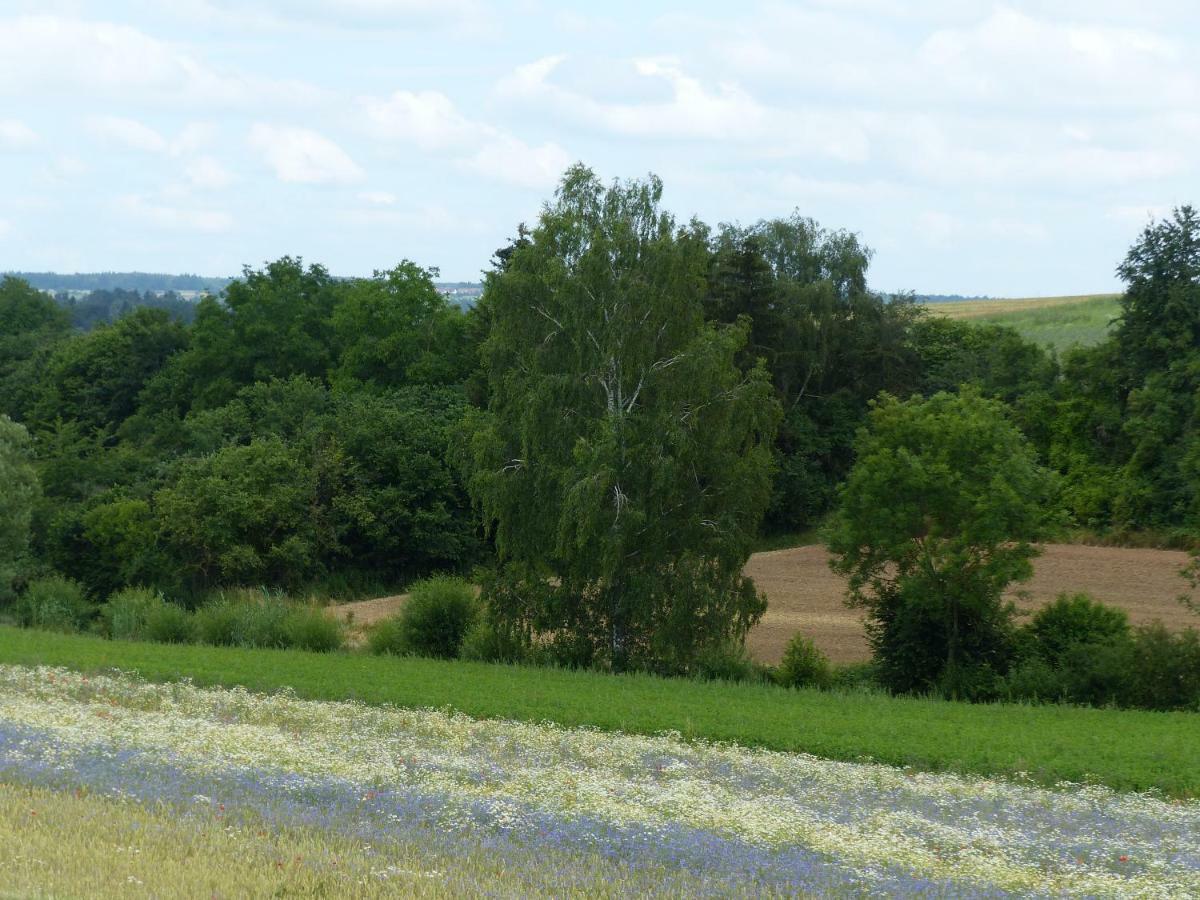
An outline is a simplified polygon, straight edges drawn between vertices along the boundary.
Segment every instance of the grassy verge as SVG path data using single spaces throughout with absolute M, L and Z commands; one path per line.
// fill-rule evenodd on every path
M 60 665 L 87 672 L 119 668 L 158 682 L 187 677 L 202 685 L 237 685 L 265 693 L 289 686 L 301 697 L 417 707 L 449 707 L 477 717 L 494 717 L 642 733 L 674 730 L 688 738 L 721 741 L 847 760 L 867 759 L 924 770 L 1010 776 L 1025 773 L 1040 784 L 1092 780 L 1122 791 L 1157 789 L 1173 797 L 1200 797 L 1200 715 L 1042 706 L 973 705 L 866 694 L 833 694 L 753 685 L 714 683 L 415 659 L 124 642 L 0 627 L 0 663 Z

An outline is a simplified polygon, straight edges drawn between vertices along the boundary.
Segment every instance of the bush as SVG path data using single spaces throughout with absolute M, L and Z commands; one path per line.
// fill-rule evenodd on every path
M 165 603 L 161 594 L 154 590 L 142 587 L 130 587 L 113 594 L 105 604 L 100 608 L 99 615 L 101 631 L 106 637 L 125 640 L 143 640 L 147 638 L 147 627 L 149 619 L 154 610 Z
M 838 667 L 832 671 L 830 686 L 833 689 L 846 692 L 874 693 L 884 690 L 879 680 L 877 666 L 871 662 L 863 662 Z
M 264 593 L 260 596 L 248 591 L 223 593 L 197 610 L 195 617 L 197 636 L 201 643 L 231 646 L 281 648 L 289 646 L 287 623 L 290 607 L 282 597 Z
M 518 637 L 500 629 L 484 615 L 477 619 L 464 636 L 460 651 L 460 659 L 483 662 L 512 663 L 527 661 L 531 649 Z
M 192 614 L 178 605 L 170 602 L 164 602 L 148 611 L 145 626 L 145 636 L 147 640 L 165 643 L 191 643 L 197 639 L 196 621 Z
M 371 627 L 367 635 L 367 647 L 370 652 L 377 655 L 387 654 L 398 655 L 405 655 L 413 652 L 407 644 L 405 632 L 400 615 L 396 614 L 380 621 Z
M 775 673 L 775 679 L 778 684 L 788 687 L 813 687 L 826 688 L 832 684 L 832 671 L 828 658 L 803 634 L 797 632 L 788 643 L 781 662 Z
M 693 673 L 702 680 L 717 680 L 733 682 L 756 681 L 767 680 L 767 670 L 752 661 L 743 644 L 720 645 L 703 650 L 697 656 Z
M 1035 650 L 1050 666 L 1058 666 L 1071 647 L 1081 644 L 1109 644 L 1126 639 L 1129 635 L 1128 617 L 1124 611 L 1098 602 L 1083 592 L 1070 596 L 1064 593 L 1033 616 L 1027 629 L 1034 640 Z
M 291 648 L 319 652 L 325 652 L 341 649 L 345 642 L 345 632 L 342 623 L 328 614 L 320 607 L 308 605 L 294 607 L 289 613 L 285 621 L 285 628 L 288 644 Z
M 1200 710 L 1200 633 L 1191 628 L 1177 634 L 1170 632 L 1160 622 L 1136 629 L 1130 656 L 1131 673 L 1129 687 L 1124 698 L 1126 705 L 1158 710 L 1185 709 Z
M 375 627 L 369 639 L 369 648 L 376 653 L 411 653 L 416 655 L 450 659 L 459 655 L 466 633 L 479 618 L 480 608 L 473 586 L 461 578 L 450 576 L 436 576 L 417 583 L 412 588 L 408 599 L 399 613 Z
M 78 631 L 91 619 L 95 612 L 94 606 L 85 600 L 83 587 L 77 582 L 60 576 L 51 576 L 31 581 L 16 602 L 14 610 L 19 624 L 28 627 L 59 631 Z

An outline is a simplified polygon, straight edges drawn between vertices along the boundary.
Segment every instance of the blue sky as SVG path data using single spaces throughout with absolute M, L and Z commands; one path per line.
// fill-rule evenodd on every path
M 665 180 L 665 204 L 681 218 L 748 222 L 797 210 L 831 227 L 852 229 L 876 252 L 870 280 L 877 289 L 1016 296 L 1104 291 L 1118 286 L 1112 270 L 1150 217 L 1200 197 L 1200 9 L 1193 0 L 1019 2 L 834 0 L 788 3 L 488 3 L 466 0 L 186 0 L 100 3 L 0 0 L 0 270 L 136 270 L 230 274 L 284 254 L 299 254 L 340 274 L 365 274 L 405 258 L 440 269 L 444 279 L 474 280 L 520 221 L 532 221 L 566 164 L 581 159 L 606 178 L 655 172 Z

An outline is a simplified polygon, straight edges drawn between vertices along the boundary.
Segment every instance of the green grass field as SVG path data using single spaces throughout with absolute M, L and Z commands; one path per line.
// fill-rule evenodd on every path
M 1060 352 L 1074 345 L 1087 346 L 1096 344 L 1104 339 L 1119 311 L 1118 294 L 1039 298 L 983 300 L 928 304 L 928 308 L 932 314 L 1012 326 L 1027 339 Z
M 1041 784 L 1092 780 L 1119 790 L 1159 790 L 1172 797 L 1200 797 L 1200 715 L 1043 706 L 973 705 L 868 694 L 842 694 L 787 690 L 765 685 L 732 684 L 415 659 L 136 643 L 0 627 L 0 663 L 63 666 L 86 672 L 120 669 L 156 682 L 189 678 L 201 685 L 241 686 L 262 693 L 287 688 L 308 699 L 353 699 L 372 704 L 454 709 L 475 717 L 500 718 L 650 734 L 673 730 L 690 739 L 723 741 L 842 760 L 866 759 L 923 770 L 1028 777 Z

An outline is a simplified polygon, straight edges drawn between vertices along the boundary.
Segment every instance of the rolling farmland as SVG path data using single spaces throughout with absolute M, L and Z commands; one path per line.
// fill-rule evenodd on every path
M 1074 345 L 1089 346 L 1103 341 L 1119 311 L 1118 295 L 1111 294 L 963 301 L 927 304 L 931 314 L 981 323 L 993 323 L 1012 327 L 1027 339 L 1060 352 Z

